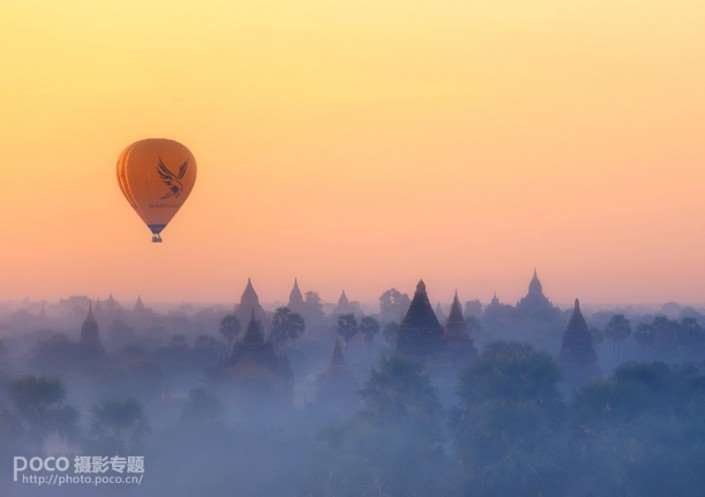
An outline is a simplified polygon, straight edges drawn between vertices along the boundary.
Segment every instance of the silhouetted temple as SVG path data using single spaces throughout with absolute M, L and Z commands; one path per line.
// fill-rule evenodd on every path
M 293 286 L 291 291 L 289 295 L 289 300 L 287 306 L 292 312 L 295 312 L 301 315 L 305 314 L 305 305 L 303 295 L 299 287 L 298 280 L 295 278 Z
M 142 313 L 146 312 L 146 307 L 143 302 L 143 301 L 140 296 L 138 296 L 135 304 L 133 310 L 136 313 Z
M 321 323 L 325 318 L 322 302 L 317 292 L 311 291 L 307 291 L 305 294 L 305 308 L 302 314 L 308 326 L 312 324 Z
M 596 372 L 597 368 L 597 358 L 593 346 L 593 341 L 586 322 L 581 311 L 579 300 L 576 298 L 573 312 L 567 327 L 563 335 L 560 356 L 560 363 L 565 369 L 579 370 L 587 374 Z
M 359 314 L 361 311 L 359 303 L 350 301 L 347 296 L 345 291 L 343 290 L 337 302 L 334 312 L 335 315 L 352 314 Z
M 548 320 L 557 319 L 560 315 L 560 310 L 556 308 L 544 294 L 542 285 L 535 269 L 533 276 L 530 282 L 527 295 L 518 302 L 516 308 L 517 313 L 520 318 L 532 318 L 540 320 Z
M 277 354 L 271 342 L 265 339 L 261 324 L 256 318 L 253 310 L 246 331 L 241 341 L 234 345 L 232 354 L 226 365 L 226 369 L 238 387 L 242 387 L 249 393 L 267 395 L 272 394 L 288 401 L 291 394 L 293 376 L 288 360 L 285 356 Z
M 253 286 L 250 278 L 249 277 L 246 286 L 241 297 L 240 302 L 236 310 L 236 314 L 241 323 L 249 322 L 250 318 L 254 315 L 255 319 L 260 322 L 264 322 L 266 319 L 266 313 L 260 304 L 258 296 Z
M 325 403 L 333 401 L 333 406 L 339 409 L 344 407 L 350 403 L 356 402 L 356 383 L 351 373 L 346 365 L 342 349 L 342 344 L 340 338 L 336 338 L 336 341 L 328 368 L 318 377 L 318 398 L 319 402 Z M 346 405 L 340 405 L 341 401 Z
M 100 337 L 99 326 L 93 313 L 93 307 L 92 302 L 89 305 L 88 313 L 81 326 L 80 343 L 81 345 L 87 352 L 102 353 L 104 349 Z
M 457 291 L 456 290 L 454 297 L 446 323 L 445 330 L 445 336 L 446 340 L 463 340 L 468 338 L 469 336 L 467 324 L 464 317 Z
M 488 321 L 498 321 L 512 319 L 514 316 L 515 309 L 510 305 L 501 303 L 495 291 L 491 301 L 485 308 L 483 314 L 483 318 Z
M 443 330 L 431 306 L 423 280 L 419 280 L 414 296 L 407 312 L 401 323 L 397 345 L 397 349 L 400 353 L 412 356 L 424 356 L 436 352 L 441 342 Z
M 452 353 L 456 354 L 461 358 L 474 357 L 477 353 L 471 335 L 471 330 L 464 317 L 457 291 L 456 290 L 445 327 L 444 340 Z

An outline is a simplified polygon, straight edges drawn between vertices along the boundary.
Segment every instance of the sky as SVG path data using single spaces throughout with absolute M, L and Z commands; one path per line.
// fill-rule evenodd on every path
M 563 304 L 578 296 L 590 303 L 705 303 L 705 9 L 703 1 L 428 0 L 335 2 L 320 0 L 242 2 L 219 0 L 180 1 L 4 0 L 0 6 L 0 45 L 2 52 L 0 146 L 5 159 L 0 185 L 0 299 L 32 298 L 55 299 L 71 294 L 162 301 L 232 302 L 238 299 L 249 275 L 264 301 L 285 300 L 296 275 L 305 290 L 316 289 L 325 300 L 335 300 L 343 287 L 350 298 L 371 303 L 389 286 L 411 293 L 418 278 L 424 277 L 433 301 L 449 301 L 456 287 L 462 298 L 488 300 L 494 291 L 510 304 L 523 294 L 535 266 L 551 299 Z M 190 198 L 163 233 L 164 243 L 158 246 L 121 194 L 115 176 L 115 163 L 124 146 L 144 137 L 168 137 L 186 144 L 198 160 L 199 176 Z

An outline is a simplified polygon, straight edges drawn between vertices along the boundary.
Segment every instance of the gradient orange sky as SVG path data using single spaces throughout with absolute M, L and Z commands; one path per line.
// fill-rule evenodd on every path
M 344 286 L 351 298 L 370 302 L 391 285 L 411 293 L 417 277 L 425 277 L 432 300 L 448 301 L 457 286 L 463 298 L 489 299 L 494 290 L 509 303 L 523 294 L 535 265 L 550 297 L 562 304 L 577 296 L 591 303 L 705 302 L 705 6 L 702 1 L 496 1 L 448 0 L 330 2 L 325 0 L 241 2 L 221 0 L 178 1 L 4 0 L 0 6 L 0 44 L 2 51 L 0 142 L 4 163 L 1 179 L 0 298 L 56 298 L 74 293 L 132 299 L 139 293 L 149 300 L 235 301 L 249 275 L 264 301 L 285 300 L 294 276 L 332 301 Z M 163 234 L 166 243 L 158 246 L 122 196 L 115 178 L 115 160 L 124 146 L 143 137 L 169 137 L 187 144 L 199 162 L 199 178 L 190 199 Z

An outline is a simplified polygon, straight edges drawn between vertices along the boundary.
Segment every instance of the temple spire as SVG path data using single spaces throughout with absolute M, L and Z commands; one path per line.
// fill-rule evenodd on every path
M 239 306 L 236 307 L 236 313 L 241 322 L 245 323 L 253 312 L 255 316 L 258 320 L 263 321 L 266 319 L 266 315 L 259 301 L 259 298 L 252 283 L 251 278 L 248 278 L 247 283 L 240 300 Z
M 81 327 L 80 342 L 82 346 L 92 353 L 102 353 L 103 349 L 100 338 L 99 331 L 99 326 L 94 315 L 92 301 L 89 301 L 89 307 L 87 315 Z
M 243 293 L 243 298 L 247 297 L 251 297 L 258 300 L 258 297 L 251 281 L 251 277 L 248 277 L 247 283 L 245 289 Z
M 264 336 L 262 332 L 260 324 L 257 320 L 255 314 L 254 308 L 251 312 L 251 315 L 245 335 L 243 338 L 243 343 L 254 344 L 260 344 L 264 343 Z
M 534 272 L 529 285 L 529 294 L 543 294 L 542 284 L 539 279 L 536 268 L 534 268 Z
M 567 327 L 563 335 L 560 357 L 563 366 L 572 368 L 576 367 L 590 369 L 595 367 L 597 362 L 596 355 L 594 350 L 592 337 L 585 319 L 581 311 L 580 302 L 576 299 L 574 305 L 573 311 Z
M 456 289 L 449 314 L 448 321 L 449 323 L 452 322 L 464 321 L 464 318 L 460 301 L 458 295 L 457 291 Z
M 423 356 L 433 353 L 440 344 L 443 330 L 431 305 L 423 280 L 419 280 L 416 287 L 416 291 L 406 314 L 401 323 L 397 345 L 399 351 L 406 354 L 418 356 Z
M 299 286 L 297 278 L 295 278 L 293 286 L 289 296 L 289 307 L 294 308 L 298 306 L 301 306 L 304 302 L 303 296 Z

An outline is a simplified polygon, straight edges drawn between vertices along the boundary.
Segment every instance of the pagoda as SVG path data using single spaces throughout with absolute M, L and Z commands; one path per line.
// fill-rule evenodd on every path
M 523 318 L 531 318 L 541 320 L 552 320 L 560 318 L 560 310 L 555 307 L 543 293 L 543 286 L 535 269 L 529 284 L 527 295 L 517 303 L 516 310 L 518 317 Z
M 576 299 L 571 317 L 567 327 L 563 334 L 560 355 L 560 363 L 563 368 L 575 372 L 586 374 L 591 374 L 597 372 L 597 358 L 593 345 L 593 341 L 586 322 L 581 311 L 579 300 Z
M 80 336 L 80 346 L 87 352 L 95 354 L 102 354 L 104 350 L 100 337 L 99 326 L 93 313 L 93 307 L 92 302 L 89 302 L 88 314 L 82 324 Z
M 258 322 L 264 322 L 266 319 L 266 314 L 259 301 L 259 298 L 253 286 L 250 278 L 248 278 L 246 286 L 241 297 L 240 302 L 236 309 L 236 314 L 241 323 L 248 322 L 252 315 Z
M 340 338 L 336 338 L 336 340 L 330 361 L 327 369 L 318 377 L 318 401 L 324 405 L 329 405 L 335 409 L 339 409 L 356 402 L 356 384 L 355 379 L 346 365 L 344 357 Z
M 305 304 L 302 292 L 301 291 L 297 280 L 295 277 L 294 283 L 289 295 L 289 300 L 287 306 L 292 312 L 295 312 L 301 315 L 305 314 Z
M 463 314 L 457 291 L 456 291 L 452 302 L 449 315 L 446 321 L 445 330 L 445 339 L 450 341 L 461 340 L 466 340 L 469 338 L 468 327 Z
M 263 395 L 275 394 L 276 397 L 290 399 L 293 377 L 289 362 L 285 355 L 278 354 L 270 341 L 266 340 L 261 323 L 257 319 L 253 309 L 245 334 L 241 340 L 234 345 L 232 353 L 225 366 L 226 370 L 236 386 L 241 387 L 245 393 Z
M 430 303 L 423 280 L 419 280 L 415 293 L 408 310 L 401 323 L 397 345 L 397 351 L 405 355 L 421 357 L 433 354 L 440 347 L 443 330 L 436 316 Z
M 471 329 L 463 314 L 462 307 L 456 290 L 445 327 L 444 340 L 450 358 L 454 360 L 458 359 L 462 364 L 469 358 L 473 358 L 477 356 L 477 351 L 474 345 L 471 335 Z

